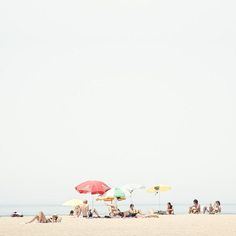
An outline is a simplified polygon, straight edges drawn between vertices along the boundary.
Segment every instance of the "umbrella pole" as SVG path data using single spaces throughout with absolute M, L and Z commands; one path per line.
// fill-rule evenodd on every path
M 94 209 L 94 205 L 93 196 L 91 193 L 91 199 L 92 207 L 92 211 Z
M 159 194 L 159 212 L 161 209 L 161 202 L 160 191 Z

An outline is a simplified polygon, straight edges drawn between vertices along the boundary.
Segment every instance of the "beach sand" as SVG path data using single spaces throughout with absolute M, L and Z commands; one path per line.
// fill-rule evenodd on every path
M 64 216 L 61 223 L 50 224 L 38 224 L 40 223 L 23 224 L 27 221 L 33 217 L 16 218 L 4 217 L 0 217 L 0 236 L 69 236 L 77 236 L 81 235 L 86 236 L 94 235 L 103 236 L 145 236 L 157 236 L 161 235 L 174 236 L 218 236 L 236 236 L 236 215 L 178 215 L 174 216 L 162 216 L 158 219 L 154 218 L 144 219 L 132 219 L 128 218 L 124 219 L 87 219 L 70 217 Z

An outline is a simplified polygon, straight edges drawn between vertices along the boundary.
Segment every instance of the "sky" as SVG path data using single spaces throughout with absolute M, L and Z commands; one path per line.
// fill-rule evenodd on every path
M 129 183 L 143 184 L 148 187 L 157 184 L 172 185 L 172 190 L 163 196 L 163 200 L 178 203 L 190 203 L 196 197 L 202 202 L 211 202 L 219 199 L 224 203 L 236 203 L 235 185 L 236 127 L 235 121 L 236 117 L 236 29 L 235 0 L 202 0 L 196 1 L 176 0 L 107 0 L 65 1 L 45 0 L 39 1 L 13 0 L 0 2 L 0 185 L 1 191 L 0 204 L 44 204 L 59 203 L 72 198 L 84 198 L 73 189 L 77 184 L 90 179 L 101 180 L 113 187 Z M 155 196 L 144 191 L 136 192 L 136 200 L 143 203 L 155 201 Z

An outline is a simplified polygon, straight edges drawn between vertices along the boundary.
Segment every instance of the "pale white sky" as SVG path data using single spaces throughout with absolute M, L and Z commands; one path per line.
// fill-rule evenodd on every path
M 229 203 L 236 200 L 235 182 L 236 178 L 235 166 L 236 120 L 236 28 L 235 1 L 211 0 L 190 1 L 118 0 L 55 1 L 51 0 L 35 1 L 1 1 L 0 6 L 0 183 L 1 192 L 0 204 L 23 203 L 57 203 L 78 196 L 74 189 L 75 185 L 85 180 L 92 179 L 104 180 L 110 187 L 134 182 L 148 186 L 158 183 L 173 185 L 173 190 L 165 194 L 164 199 L 174 202 L 191 202 L 195 197 L 204 202 L 219 200 Z M 139 202 L 153 202 L 154 197 L 142 191 L 136 196 Z

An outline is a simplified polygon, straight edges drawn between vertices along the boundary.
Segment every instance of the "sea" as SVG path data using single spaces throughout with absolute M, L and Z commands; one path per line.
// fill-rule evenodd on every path
M 15 211 L 24 215 L 25 216 L 31 216 L 36 214 L 40 211 L 43 211 L 46 215 L 50 215 L 57 214 L 62 216 L 64 215 L 68 215 L 70 211 L 74 207 L 70 207 L 59 205 L 40 205 L 34 204 L 36 205 L 0 205 L 0 216 L 9 216 Z M 165 210 L 166 209 L 166 205 L 162 204 L 161 205 L 153 204 L 135 204 L 135 208 L 140 209 L 142 212 L 147 213 L 151 211 Z M 228 215 L 232 214 L 236 214 L 236 204 L 222 204 L 222 214 L 226 214 Z M 175 214 L 187 214 L 189 206 L 188 204 L 175 204 L 174 206 Z M 95 203 L 94 207 L 99 213 L 99 214 L 103 216 L 108 214 L 108 208 L 106 204 L 107 203 Z M 122 211 L 128 210 L 129 204 L 118 203 L 118 208 Z M 204 204 L 201 205 L 204 206 Z

